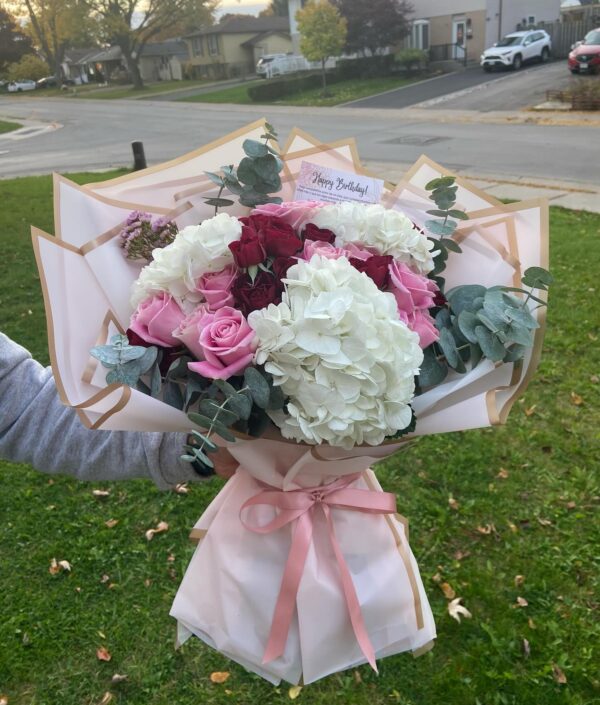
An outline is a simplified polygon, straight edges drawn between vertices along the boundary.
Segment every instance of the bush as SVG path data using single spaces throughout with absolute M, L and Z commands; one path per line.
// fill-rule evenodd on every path
M 259 84 L 248 88 L 248 94 L 251 100 L 256 102 L 263 101 L 272 101 L 287 96 L 296 94 L 304 90 L 320 87 L 322 84 L 322 75 L 319 73 L 308 73 L 306 74 L 295 74 L 288 76 L 275 79 L 266 80 Z M 343 80 L 337 72 L 327 72 L 327 84 L 333 83 Z
M 49 66 L 41 59 L 31 54 L 22 57 L 19 62 L 10 64 L 8 68 L 8 77 L 10 81 L 23 80 L 28 79 L 36 81 L 51 74 Z
M 340 80 L 347 80 L 357 78 L 365 78 L 384 77 L 392 74 L 394 66 L 394 56 L 390 54 L 386 55 L 379 55 L 368 57 L 364 57 L 353 59 L 345 59 L 337 62 L 336 71 L 340 76 Z
M 400 51 L 395 54 L 395 61 L 403 67 L 406 71 L 417 70 L 421 70 L 427 67 L 429 57 L 427 52 L 416 48 L 408 48 Z

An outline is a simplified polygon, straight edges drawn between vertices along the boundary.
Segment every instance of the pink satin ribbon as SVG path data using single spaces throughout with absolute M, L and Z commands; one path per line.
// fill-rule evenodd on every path
M 263 658 L 263 663 L 267 663 L 281 656 L 284 651 L 296 603 L 296 598 L 312 538 L 314 512 L 319 509 L 323 512 L 328 526 L 331 545 L 337 560 L 344 594 L 352 626 L 358 643 L 366 659 L 376 672 L 375 652 L 368 635 L 351 575 L 335 534 L 331 508 L 354 510 L 366 513 L 383 514 L 396 512 L 396 502 L 394 494 L 364 489 L 354 489 L 348 487 L 360 477 L 360 472 L 340 478 L 328 485 L 287 491 L 271 488 L 265 489 L 244 503 L 240 511 L 240 518 L 244 526 L 255 533 L 266 534 L 273 532 L 292 522 L 297 521 L 275 609 L 268 641 Z M 270 505 L 279 510 L 277 516 L 264 526 L 254 526 L 247 523 L 242 516 L 244 509 L 257 505 Z

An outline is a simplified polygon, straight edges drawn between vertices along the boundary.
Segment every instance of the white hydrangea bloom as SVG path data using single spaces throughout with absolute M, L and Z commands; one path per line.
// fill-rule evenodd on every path
M 180 231 L 173 242 L 166 247 L 154 250 L 152 262 L 143 268 L 133 286 L 131 302 L 134 307 L 154 292 L 167 291 L 181 302 L 197 302 L 202 298 L 195 290 L 195 282 L 200 276 L 209 271 L 219 271 L 229 264 L 233 264 L 233 256 L 228 246 L 232 242 L 239 239 L 241 235 L 241 224 L 237 218 L 221 212 L 214 217 L 204 221 L 199 225 L 189 226 Z
M 364 443 L 377 446 L 387 437 L 406 427 L 411 421 L 410 402 L 414 393 L 414 382 L 423 358 L 418 336 L 399 320 L 396 302 L 392 294 L 381 292 L 369 277 L 353 268 L 345 257 L 335 260 L 316 255 L 308 262 L 301 261 L 288 270 L 282 303 L 250 314 L 248 319 L 259 341 L 255 360 L 273 375 L 274 381 L 290 399 L 287 410 L 272 413 L 271 417 L 285 437 L 314 444 L 326 443 L 347 448 Z
M 381 255 L 391 255 L 397 260 L 416 268 L 420 273 L 425 274 L 433 269 L 433 244 L 421 231 L 414 227 L 413 223 L 403 212 L 387 209 L 378 204 L 363 204 L 348 202 L 324 205 L 315 211 L 310 221 L 319 227 L 329 229 L 336 234 L 336 247 L 352 242 L 359 242 L 366 246 L 377 248 Z

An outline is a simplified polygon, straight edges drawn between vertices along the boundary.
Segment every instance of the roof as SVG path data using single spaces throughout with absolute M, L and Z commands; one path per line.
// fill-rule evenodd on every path
M 185 36 L 188 38 L 211 34 L 258 33 L 276 32 L 281 31 L 289 32 L 290 28 L 288 18 L 284 17 L 270 16 L 264 17 L 239 16 L 229 18 L 219 24 L 210 26 L 193 32 Z
M 85 57 L 86 63 L 91 63 L 104 62 L 114 60 L 119 60 L 122 58 L 122 54 L 121 50 L 119 46 L 111 46 L 111 47 L 104 49 L 92 54 Z
M 188 51 L 186 43 L 182 40 L 178 39 L 170 39 L 165 41 L 146 44 L 141 51 L 141 56 L 175 56 L 188 57 Z
M 290 33 L 285 31 L 279 31 L 275 30 L 273 31 L 263 32 L 258 34 L 242 43 L 240 46 L 245 47 L 251 47 L 257 44 L 268 37 L 274 35 L 280 35 L 285 37 L 290 38 Z

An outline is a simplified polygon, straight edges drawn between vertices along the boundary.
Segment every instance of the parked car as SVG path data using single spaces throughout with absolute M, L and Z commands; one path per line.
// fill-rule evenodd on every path
M 277 60 L 286 58 L 286 54 L 281 53 L 279 54 L 268 54 L 261 57 L 256 64 L 256 73 L 257 75 L 265 78 L 270 75 L 279 75 L 281 72 L 277 65 L 279 62 Z
M 485 72 L 490 72 L 495 67 L 511 68 L 515 70 L 520 69 L 525 62 L 536 60 L 545 62 L 549 59 L 551 52 L 551 37 L 543 30 L 530 30 L 510 33 L 490 48 L 485 50 L 481 56 L 480 63 Z
M 600 73 L 600 27 L 589 32 L 582 41 L 574 45 L 568 57 L 568 68 L 573 74 L 588 73 Z
M 35 81 L 26 79 L 15 81 L 11 81 L 8 85 L 8 92 L 20 92 L 24 91 L 35 90 L 36 85 Z

